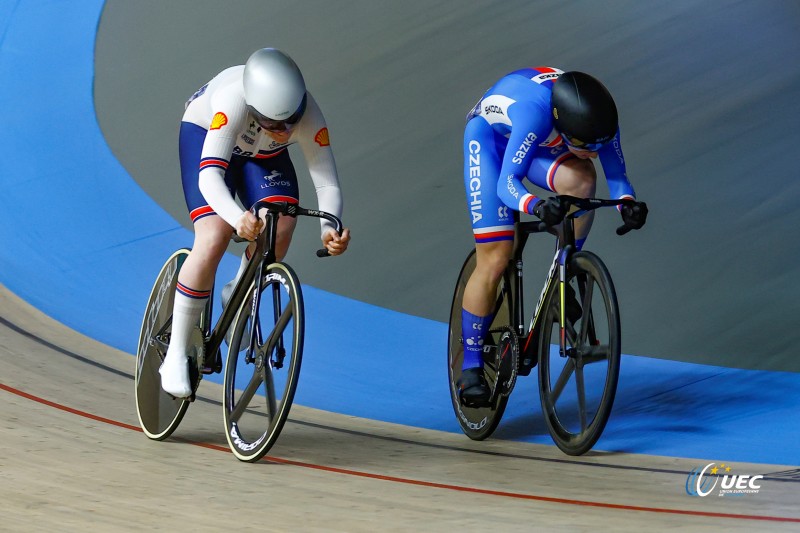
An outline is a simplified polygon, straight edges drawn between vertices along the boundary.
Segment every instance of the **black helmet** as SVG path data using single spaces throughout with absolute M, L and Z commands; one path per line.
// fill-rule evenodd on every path
M 553 85 L 551 97 L 551 107 L 555 127 L 569 144 L 579 149 L 596 150 L 615 136 L 618 128 L 618 116 L 616 106 L 612 97 L 607 89 L 599 80 L 583 72 L 571 71 L 560 75 Z

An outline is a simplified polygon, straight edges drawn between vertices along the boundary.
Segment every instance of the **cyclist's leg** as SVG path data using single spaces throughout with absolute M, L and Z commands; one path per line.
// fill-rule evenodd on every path
M 497 286 L 507 266 L 512 253 L 513 240 L 504 240 L 495 242 L 481 243 L 476 243 L 476 268 L 466 285 L 463 300 L 463 309 L 467 312 L 478 317 L 487 317 L 491 321 L 496 296 Z M 478 330 L 477 327 L 469 326 L 473 330 Z
M 488 387 L 482 381 L 482 373 L 483 361 L 482 356 L 484 340 L 494 318 L 494 308 L 498 284 L 508 264 L 512 251 L 513 240 L 503 240 L 495 242 L 476 244 L 476 267 L 465 286 L 462 313 L 462 333 L 464 356 L 462 365 L 463 389 L 464 396 L 477 395 L 483 397 L 488 393 Z M 479 388 L 471 392 L 466 389 L 475 386 Z
M 555 193 L 574 196 L 584 198 L 593 197 L 596 190 L 597 175 L 593 162 L 589 159 L 580 159 L 570 152 L 564 144 L 547 150 L 546 155 L 537 157 L 533 162 L 529 170 L 528 179 L 538 186 Z M 592 225 L 594 212 L 592 211 L 574 221 L 577 248 L 580 250 L 587 237 Z
M 555 173 L 554 185 L 557 193 L 585 198 L 594 197 L 596 189 L 597 176 L 594 165 L 590 160 L 573 158 L 564 162 Z M 588 235 L 594 219 L 594 210 L 575 220 L 576 247 L 580 250 Z
M 595 167 L 590 159 L 580 159 L 570 152 L 565 145 L 550 148 L 543 156 L 535 158 L 529 170 L 528 179 L 538 186 L 556 193 L 586 198 L 595 196 L 597 177 Z M 575 229 L 576 247 L 579 251 L 584 244 L 591 228 L 594 216 L 594 210 L 575 220 Z M 568 285 L 566 295 L 566 307 L 568 318 L 575 322 L 581 315 L 581 310 L 572 286 Z
M 195 229 L 194 244 L 179 274 L 175 297 L 170 344 L 160 372 L 163 389 L 174 396 L 182 398 L 192 393 L 188 372 L 187 357 L 192 330 L 197 323 L 210 295 L 217 267 L 229 241 L 233 228 L 211 210 L 198 187 L 199 161 L 206 130 L 190 123 L 182 123 L 179 143 L 182 180 L 185 198 Z
M 466 285 L 463 298 L 462 321 L 462 336 L 464 347 L 463 371 L 458 385 L 463 398 L 472 398 L 479 402 L 488 399 L 490 392 L 482 373 L 482 354 L 484 338 L 491 324 L 497 285 L 506 267 L 511 254 L 514 234 L 513 211 L 502 203 L 496 193 L 496 186 L 501 164 L 501 155 L 505 139 L 498 140 L 490 125 L 481 117 L 475 117 L 466 124 L 464 140 L 464 176 L 468 210 L 471 220 L 476 243 L 476 268 Z
M 170 344 L 161 371 L 163 389 L 176 397 L 184 397 L 191 394 L 187 363 L 187 358 L 192 330 L 196 325 L 207 302 L 213 285 L 214 274 L 230 238 L 232 228 L 216 214 L 202 218 L 195 222 L 195 234 L 194 245 L 179 274 L 176 290 Z

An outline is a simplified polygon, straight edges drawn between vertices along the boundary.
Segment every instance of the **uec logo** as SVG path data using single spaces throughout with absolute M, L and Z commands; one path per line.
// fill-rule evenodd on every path
M 744 475 L 722 474 L 721 480 L 718 474 L 720 468 L 717 468 L 715 463 L 710 463 L 702 468 L 698 467 L 692 470 L 687 477 L 685 489 L 689 496 L 704 497 L 712 493 L 717 486 L 717 483 L 721 481 L 719 488 L 719 496 L 721 497 L 727 494 L 735 495 L 742 495 L 748 493 L 758 493 L 762 485 L 755 483 L 765 476 L 759 475 L 752 476 L 748 475 Z M 725 465 L 721 465 L 721 469 L 730 473 L 730 467 L 725 467 Z M 705 477 L 707 470 L 713 477 Z

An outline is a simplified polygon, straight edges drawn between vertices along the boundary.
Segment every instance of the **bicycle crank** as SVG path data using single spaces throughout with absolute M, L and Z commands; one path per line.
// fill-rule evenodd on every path
M 495 367 L 497 370 L 497 378 L 493 393 L 493 399 L 499 395 L 508 396 L 512 391 L 516 383 L 518 373 L 519 357 L 520 348 L 517 334 L 509 326 L 505 326 L 500 329 L 500 334 L 495 355 Z

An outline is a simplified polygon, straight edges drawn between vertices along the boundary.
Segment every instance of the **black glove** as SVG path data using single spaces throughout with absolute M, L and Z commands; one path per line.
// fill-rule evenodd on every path
M 551 197 L 546 200 L 541 200 L 536 203 L 532 212 L 546 224 L 550 226 L 556 225 L 562 221 L 566 213 L 565 205 L 563 205 L 558 197 Z
M 621 209 L 621 215 L 624 223 L 624 227 L 637 230 L 644 226 L 646 222 L 648 211 L 646 203 L 642 202 L 637 202 L 632 205 L 623 205 Z

